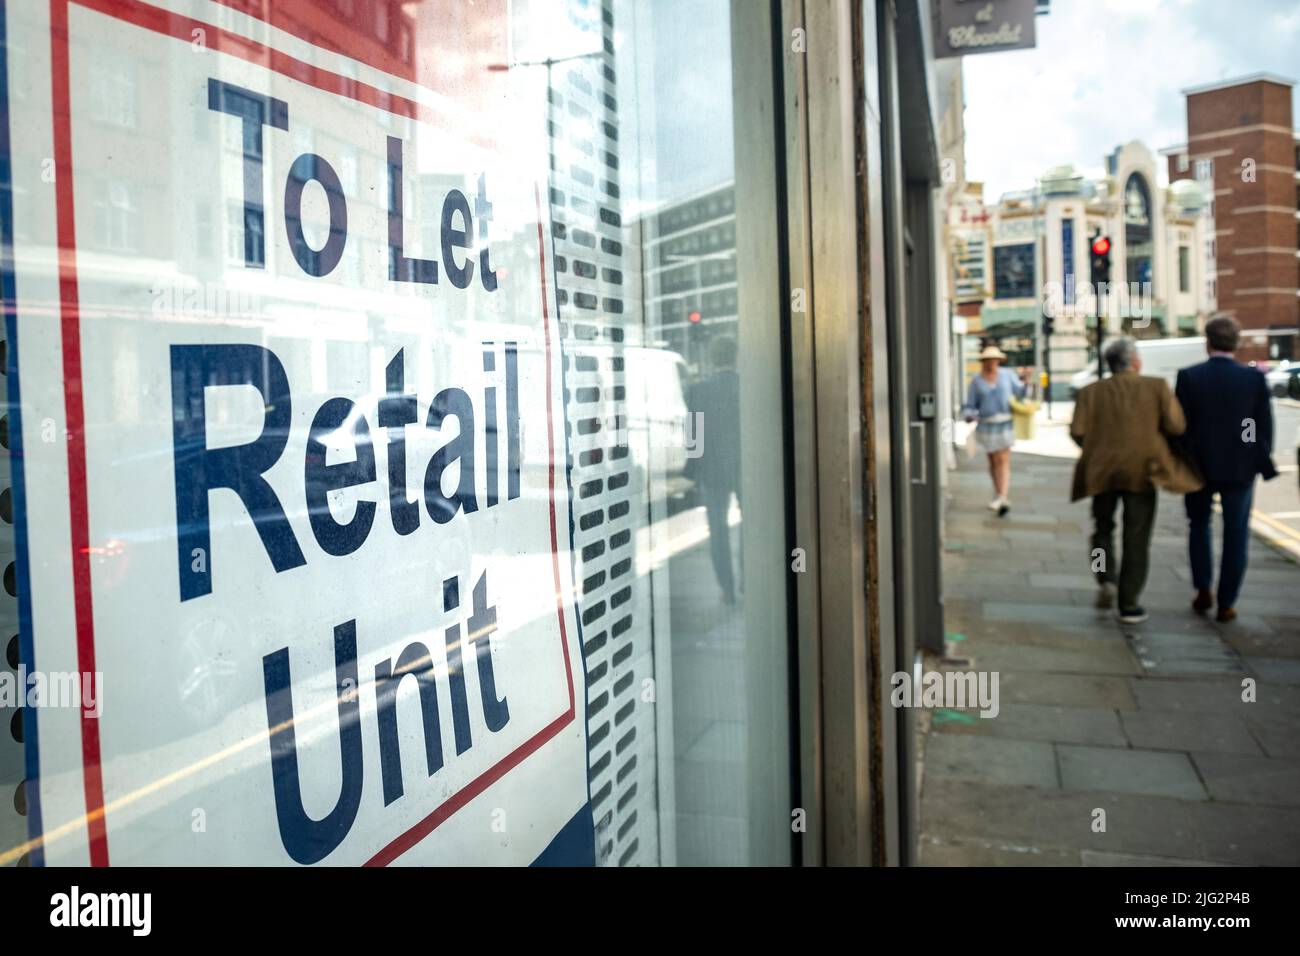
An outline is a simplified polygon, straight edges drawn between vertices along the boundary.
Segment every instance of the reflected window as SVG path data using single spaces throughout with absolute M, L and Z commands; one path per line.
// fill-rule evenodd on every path
M 110 183 L 104 193 L 95 200 L 95 241 L 101 249 L 122 252 L 134 249 L 133 219 L 135 211 L 131 188 L 125 182 L 115 181 Z

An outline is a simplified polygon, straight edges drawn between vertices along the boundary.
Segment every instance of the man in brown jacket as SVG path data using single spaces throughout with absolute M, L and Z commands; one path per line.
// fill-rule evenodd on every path
M 1115 602 L 1118 581 L 1118 615 L 1124 623 L 1139 623 L 1148 617 L 1138 601 L 1147 577 L 1150 541 L 1157 507 L 1156 484 L 1174 491 L 1199 486 L 1199 478 L 1171 452 L 1166 436 L 1182 435 L 1186 427 L 1183 411 L 1164 379 L 1140 376 L 1141 362 L 1133 339 L 1119 338 L 1105 347 L 1104 358 L 1113 375 L 1082 389 L 1077 398 L 1070 436 L 1083 448 L 1074 473 L 1071 501 L 1091 496 L 1094 532 L 1091 538 L 1092 568 L 1100 586 L 1098 607 L 1111 607 Z M 1116 508 L 1123 502 L 1123 554 L 1118 576 L 1114 537 Z

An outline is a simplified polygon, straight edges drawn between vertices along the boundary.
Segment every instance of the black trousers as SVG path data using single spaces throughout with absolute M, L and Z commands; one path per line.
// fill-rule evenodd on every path
M 715 575 L 727 603 L 732 603 L 735 599 L 736 590 L 732 556 L 731 537 L 728 515 L 733 494 L 739 495 L 730 483 L 716 482 L 711 484 L 706 482 L 703 489 L 703 496 L 706 510 L 711 557 Z
M 1091 538 L 1091 565 L 1099 583 L 1118 583 L 1119 609 L 1128 610 L 1138 607 L 1140 596 L 1148 575 L 1150 542 L 1157 508 L 1157 493 L 1154 488 L 1143 492 L 1109 491 L 1094 496 L 1092 506 L 1094 532 Z M 1116 509 L 1123 502 L 1122 561 L 1115 548 Z

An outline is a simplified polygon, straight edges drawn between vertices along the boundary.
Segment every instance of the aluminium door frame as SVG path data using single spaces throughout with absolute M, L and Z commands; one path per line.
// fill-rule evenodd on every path
M 795 544 L 807 553 L 808 572 L 795 575 L 800 791 L 809 817 L 801 854 L 804 864 L 863 865 L 898 863 L 898 754 L 884 677 L 892 663 L 895 627 L 888 362 L 885 348 L 884 247 L 876 9 L 874 0 L 773 0 L 780 5 L 782 111 L 778 126 L 784 143 L 790 292 L 803 300 L 788 303 L 793 515 Z

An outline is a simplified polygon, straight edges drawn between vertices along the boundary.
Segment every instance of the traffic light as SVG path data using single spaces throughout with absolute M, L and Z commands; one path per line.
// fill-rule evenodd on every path
M 1044 316 L 1042 320 L 1042 332 L 1045 337 L 1054 334 L 1054 316 Z
M 1107 236 L 1096 235 L 1092 240 L 1090 262 L 1090 280 L 1095 289 L 1100 283 L 1110 283 L 1110 264 L 1111 242 Z
M 687 356 L 689 362 L 699 362 L 702 352 L 701 346 L 703 329 L 702 316 L 701 311 L 693 310 L 688 313 L 686 330 L 687 344 Z

